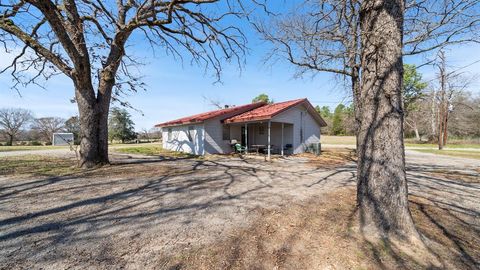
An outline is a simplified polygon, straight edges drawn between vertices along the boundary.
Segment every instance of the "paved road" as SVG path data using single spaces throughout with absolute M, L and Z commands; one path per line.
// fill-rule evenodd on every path
M 322 148 L 342 148 L 355 149 L 356 147 L 355 145 L 335 144 L 322 144 Z M 447 151 L 467 151 L 480 152 L 480 148 L 445 148 L 442 150 Z M 438 148 L 434 147 L 429 147 L 405 146 L 406 150 L 438 150 Z

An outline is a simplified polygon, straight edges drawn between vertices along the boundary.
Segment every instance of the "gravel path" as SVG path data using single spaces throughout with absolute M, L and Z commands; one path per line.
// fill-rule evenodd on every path
M 319 196 L 340 187 L 355 185 L 355 164 L 347 164 L 333 168 L 317 168 L 304 158 L 275 159 L 271 164 L 258 159 L 243 159 L 227 157 L 214 157 L 207 159 L 160 160 L 153 158 L 117 157 L 125 173 L 121 174 L 102 171 L 79 178 L 74 176 L 33 179 L 0 178 L 0 269 L 24 268 L 35 269 L 136 268 L 161 268 L 161 258 L 187 249 L 196 248 L 227 236 L 232 229 L 246 226 L 258 215 L 258 210 L 266 208 L 286 207 L 293 203 Z M 464 221 L 480 227 L 480 178 L 478 170 L 480 161 L 438 156 L 408 151 L 409 192 L 452 210 L 473 217 Z M 467 182 L 437 174 L 446 171 L 454 171 L 470 177 L 473 181 Z

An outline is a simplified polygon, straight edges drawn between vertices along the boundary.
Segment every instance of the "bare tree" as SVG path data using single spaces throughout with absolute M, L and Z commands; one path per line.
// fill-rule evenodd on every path
M 33 118 L 32 114 L 29 110 L 18 108 L 5 108 L 0 110 L 0 122 L 1 132 L 8 138 L 7 145 L 11 146 L 16 137 L 19 133 Z
M 134 91 L 145 86 L 139 77 L 131 69 L 139 64 L 128 49 L 129 41 L 135 32 L 144 37 L 154 50 L 160 48 L 181 59 L 184 55 L 189 54 L 194 62 L 213 69 L 217 77 L 221 73 L 223 61 L 237 61 L 239 65 L 245 49 L 245 39 L 240 29 L 234 26 L 234 18 L 242 18 L 247 12 L 243 1 L 235 0 L 172 0 L 168 1 L 136 0 L 101 1 L 93 0 L 69 0 L 59 1 L 21 0 L 2 2 L 0 6 L 0 41 L 7 52 L 14 55 L 13 63 L 2 72 L 9 70 L 16 86 L 37 83 L 41 79 L 47 79 L 56 74 L 62 74 L 72 80 L 81 126 L 80 166 L 89 167 L 108 163 L 108 153 L 107 122 L 110 102 L 129 90 Z
M 297 67 L 297 77 L 307 73 L 327 72 L 339 75 L 352 90 L 357 130 L 358 167 L 357 182 L 357 199 L 362 219 L 362 228 L 369 234 L 392 239 L 402 239 L 421 242 L 412 220 L 408 207 L 403 138 L 403 128 L 404 110 L 402 96 L 403 55 L 425 54 L 453 44 L 462 44 L 470 42 L 480 42 L 480 0 L 417 1 L 388 0 L 368 1 L 346 0 L 307 0 L 290 14 L 278 18 L 271 24 L 257 24 L 258 31 L 275 46 L 267 59 L 273 61 L 285 59 Z
M 306 73 L 329 72 L 343 79 L 344 83 L 351 88 L 354 103 L 357 104 L 360 85 L 361 62 L 360 55 L 361 46 L 360 41 L 360 5 L 362 1 L 352 0 L 306 0 L 289 14 L 275 18 L 271 23 L 257 23 L 257 28 L 265 39 L 275 46 L 266 59 L 273 61 L 285 59 L 298 68 L 295 76 L 301 76 Z M 427 0 L 423 1 L 407 0 L 404 15 L 404 29 L 403 55 L 409 55 L 426 54 L 453 44 L 462 44 L 470 42 L 480 42 L 480 10 L 480 1 L 474 0 L 451 0 L 445 1 Z M 433 62 L 429 59 L 425 64 Z
M 441 50 L 438 56 L 439 60 L 437 64 L 438 70 L 438 91 L 435 92 L 432 106 L 433 106 L 436 113 L 434 120 L 436 122 L 438 147 L 440 151 L 447 144 L 448 138 L 448 127 L 450 114 L 454 108 L 454 98 L 465 90 L 470 84 L 471 80 L 464 76 L 458 71 L 462 68 L 448 72 L 447 67 L 447 62 L 445 52 Z
M 475 95 L 472 93 L 464 91 L 459 91 L 453 98 L 452 102 L 453 106 L 453 109 L 450 113 L 449 117 L 453 121 L 449 121 L 448 130 L 449 133 L 461 137 L 472 137 L 480 138 L 480 95 Z
M 65 126 L 65 119 L 58 117 L 44 117 L 42 118 L 38 118 L 34 120 L 32 127 L 32 129 L 36 130 L 40 136 L 47 144 L 51 144 L 53 139 L 53 134 L 57 132 L 59 132 L 63 130 Z

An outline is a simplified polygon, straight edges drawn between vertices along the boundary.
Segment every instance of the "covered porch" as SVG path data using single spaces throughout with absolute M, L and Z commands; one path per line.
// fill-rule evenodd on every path
M 258 121 L 254 122 L 249 122 L 224 124 L 224 138 L 228 137 L 231 143 L 240 143 L 245 150 L 245 153 L 250 153 L 265 154 L 269 159 L 272 154 L 281 155 L 288 155 L 293 153 L 293 135 L 294 125 L 290 123 L 267 121 Z

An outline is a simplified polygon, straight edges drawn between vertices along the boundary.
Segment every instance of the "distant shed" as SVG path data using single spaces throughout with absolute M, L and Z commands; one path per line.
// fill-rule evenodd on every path
M 55 133 L 53 134 L 52 145 L 57 146 L 61 146 L 68 145 L 74 142 L 74 134 L 72 133 Z

